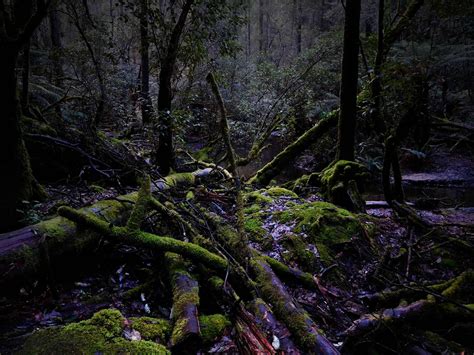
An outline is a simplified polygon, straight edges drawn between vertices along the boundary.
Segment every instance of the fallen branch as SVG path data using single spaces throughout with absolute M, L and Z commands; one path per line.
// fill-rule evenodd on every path
M 271 180 L 276 176 L 294 159 L 312 144 L 316 143 L 317 140 L 331 129 L 337 125 L 338 119 L 338 115 L 332 112 L 328 117 L 324 118 L 298 138 L 295 142 L 291 144 L 282 151 L 276 157 L 257 172 L 248 182 L 249 183 L 264 186 L 268 185 Z
M 173 350 L 177 352 L 183 351 L 192 352 L 196 351 L 199 347 L 201 339 L 201 335 L 198 315 L 199 297 L 199 286 L 197 281 L 186 271 L 186 267 L 184 261 L 179 255 L 172 253 L 166 253 L 165 258 L 172 288 L 173 300 L 173 305 L 171 317 L 173 325 L 173 329 L 170 341 Z

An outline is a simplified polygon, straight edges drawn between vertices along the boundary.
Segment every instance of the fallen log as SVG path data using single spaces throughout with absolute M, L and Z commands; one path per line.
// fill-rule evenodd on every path
M 198 315 L 199 297 L 199 286 L 197 281 L 188 273 L 183 259 L 179 255 L 172 253 L 165 253 L 165 259 L 172 289 L 173 299 L 173 305 L 171 317 L 173 326 L 170 342 L 171 346 L 176 353 L 194 353 L 199 348 L 201 341 L 201 333 Z
M 54 262 L 60 256 L 77 255 L 91 249 L 102 237 L 95 231 L 78 228 L 74 222 L 62 217 L 56 217 L 21 229 L 6 233 L 0 235 L 0 283 L 11 281 L 21 274 L 22 278 L 27 275 L 37 274 L 43 270 L 42 247 L 47 243 L 50 261 Z M 91 206 L 80 209 L 81 213 L 98 217 L 105 223 L 113 225 L 123 225 L 127 219 L 138 197 L 138 193 L 134 192 L 114 199 L 100 201 Z M 201 169 L 191 173 L 183 173 L 173 174 L 152 183 L 151 192 L 162 191 L 181 186 L 197 184 L 203 179 L 210 178 L 213 169 Z
M 268 185 L 272 179 L 276 176 L 294 159 L 312 144 L 314 143 L 329 130 L 337 125 L 338 119 L 337 111 L 333 111 L 327 117 L 322 119 L 314 126 L 302 135 L 293 143 L 287 147 L 275 157 L 272 161 L 268 163 L 255 174 L 248 182 L 254 184 L 264 186 Z

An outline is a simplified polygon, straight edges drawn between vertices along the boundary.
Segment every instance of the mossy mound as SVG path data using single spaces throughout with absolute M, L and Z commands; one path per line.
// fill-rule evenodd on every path
M 140 317 L 136 318 L 130 318 L 129 320 L 131 323 L 131 327 L 137 331 L 141 334 L 142 339 L 156 341 L 161 343 L 165 343 L 171 332 L 171 328 L 169 323 L 167 320 L 148 317 Z
M 296 204 L 284 211 L 275 213 L 275 217 L 282 223 L 296 223 L 292 232 L 306 236 L 307 243 L 315 243 L 321 260 L 325 266 L 329 266 L 333 261 L 336 253 L 340 251 L 342 246 L 350 242 L 352 238 L 362 232 L 362 226 L 356 216 L 347 210 L 337 207 L 331 203 L 321 202 L 312 202 L 310 203 Z
M 333 203 L 348 209 L 361 212 L 365 210 L 365 204 L 359 193 L 363 186 L 364 181 L 369 177 L 368 172 L 365 166 L 359 163 L 343 160 L 334 162 L 321 172 L 321 184 L 323 192 L 326 198 Z
M 141 340 L 137 341 L 129 341 L 121 337 L 125 326 L 125 319 L 118 310 L 106 309 L 98 312 L 90 319 L 76 323 L 72 323 L 62 327 L 55 327 L 43 329 L 35 332 L 28 338 L 19 354 L 93 354 L 97 353 L 112 354 L 122 353 L 133 354 L 169 354 L 165 347 L 155 343 Z
M 200 326 L 202 339 L 204 344 L 210 344 L 218 338 L 223 335 L 225 329 L 231 325 L 231 323 L 224 315 L 218 314 L 212 315 L 203 315 L 199 317 Z

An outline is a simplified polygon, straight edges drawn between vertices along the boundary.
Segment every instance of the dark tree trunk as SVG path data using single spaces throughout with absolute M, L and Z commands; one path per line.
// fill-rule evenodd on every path
M 156 152 L 155 160 L 159 168 L 161 174 L 167 175 L 174 164 L 173 133 L 171 114 L 171 108 L 173 95 L 172 90 L 172 79 L 177 58 L 180 39 L 184 29 L 187 17 L 195 0 L 187 0 L 183 7 L 177 23 L 173 29 L 165 58 L 162 60 L 159 81 L 158 109 L 159 119 L 159 140 Z
M 0 230 L 4 231 L 14 226 L 18 220 L 20 216 L 17 210 L 22 208 L 21 203 L 24 200 L 31 200 L 35 195 L 36 182 L 32 174 L 29 158 L 22 136 L 20 125 L 20 120 L 21 112 L 17 92 L 17 79 L 15 70 L 20 48 L 18 44 L 0 44 L 0 78 L 0 106 L 2 109 L 2 116 L 0 120 L 0 169 L 2 176 L 2 182 L 0 186 Z
M 359 32 L 361 0 L 347 0 L 345 11 L 344 41 L 342 65 L 342 70 L 340 94 L 340 113 L 338 131 L 338 160 L 354 160 L 355 130 L 356 125 L 357 97 L 358 65 L 359 43 Z
M 141 41 L 140 45 L 141 59 L 141 98 L 142 102 L 141 104 L 142 118 L 143 124 L 148 124 L 151 120 L 153 112 L 153 108 L 149 94 L 149 48 L 148 25 L 148 5 L 147 0 L 141 0 L 140 3 L 141 8 L 140 21 L 140 37 Z
M 53 65 L 54 75 L 56 76 L 55 83 L 58 87 L 61 85 L 61 79 L 64 75 L 62 64 L 61 55 L 62 46 L 61 33 L 61 22 L 58 10 L 56 9 L 52 9 L 49 14 L 50 29 L 50 33 L 53 53 Z
M 33 176 L 30 164 L 29 156 L 24 143 L 20 125 L 21 109 L 18 96 L 17 85 L 16 66 L 20 50 L 29 40 L 37 27 L 45 16 L 49 3 L 40 0 L 34 1 L 24 1 L 12 1 L 11 12 L 6 11 L 2 0 L 0 4 L 0 105 L 2 112 L 0 119 L 0 169 L 2 180 L 0 187 L 0 230 L 6 230 L 15 226 L 20 216 L 18 210 L 22 208 L 21 204 L 22 200 L 30 200 L 37 197 L 44 193 L 39 186 Z
M 302 50 L 302 7 L 301 0 L 294 0 L 297 2 L 296 7 L 296 50 L 297 54 L 300 54 Z
M 27 41 L 24 46 L 23 50 L 23 54 L 22 79 L 21 104 L 23 112 L 28 112 L 29 100 L 29 92 L 30 70 L 30 41 Z
M 382 113 L 382 87 L 381 68 L 383 61 L 384 45 L 384 17 L 385 5 L 384 0 L 379 0 L 378 17 L 377 40 L 377 51 L 374 66 L 374 77 L 372 83 L 372 94 L 374 102 L 373 123 L 375 128 L 378 133 L 383 133 L 385 129 L 384 119 Z

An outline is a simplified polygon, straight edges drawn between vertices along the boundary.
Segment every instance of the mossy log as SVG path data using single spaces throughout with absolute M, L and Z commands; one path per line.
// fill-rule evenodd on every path
M 298 345 L 304 350 L 308 352 L 320 354 L 340 354 L 329 340 L 323 335 L 309 315 L 291 296 L 284 285 L 276 275 L 267 262 L 248 246 L 243 250 L 238 250 L 240 247 L 238 233 L 231 227 L 223 226 L 218 217 L 207 214 L 209 221 L 213 224 L 217 231 L 217 236 L 226 248 L 234 255 L 238 256 L 240 263 L 244 265 L 248 263 L 255 279 L 257 288 L 265 301 L 271 304 L 276 316 L 283 321 L 295 338 Z
M 57 211 L 60 215 L 73 221 L 83 227 L 99 232 L 101 236 L 108 238 L 112 241 L 126 243 L 147 248 L 148 249 L 166 252 L 173 252 L 179 254 L 204 265 L 212 269 L 222 272 L 226 272 L 228 264 L 226 260 L 219 256 L 195 244 L 178 240 L 168 237 L 158 236 L 150 233 L 139 231 L 131 231 L 127 228 L 121 227 L 115 227 L 93 215 L 88 215 L 84 213 L 68 207 L 62 207 Z
M 94 230 L 77 228 L 76 224 L 64 217 L 56 217 L 21 229 L 6 233 L 0 235 L 0 283 L 14 280 L 19 282 L 22 277 L 31 274 L 38 274 L 44 271 L 44 259 L 43 254 L 45 246 L 47 246 L 49 258 L 53 264 L 57 259 L 67 260 L 72 255 L 76 256 L 92 248 L 100 239 L 100 235 Z M 138 192 L 120 196 L 112 200 L 106 200 L 100 201 L 91 206 L 80 209 L 81 213 L 97 217 L 111 225 L 123 225 L 127 219 L 138 197 Z M 191 184 L 198 184 L 202 179 L 212 178 L 212 169 L 203 169 L 190 173 L 183 173 L 170 175 L 151 184 L 151 191 L 160 191 Z
M 389 329 L 396 329 L 397 325 L 411 325 L 418 327 L 430 328 L 434 324 L 442 324 L 446 329 L 452 324 L 474 321 L 474 306 L 472 298 L 472 293 L 474 274 L 473 270 L 467 270 L 458 276 L 445 282 L 427 287 L 422 291 L 418 288 L 403 289 L 393 292 L 386 292 L 371 298 L 380 301 L 393 303 L 397 300 L 416 298 L 424 291 L 425 298 L 406 304 L 406 301 L 402 301 L 399 306 L 363 316 L 352 324 L 345 332 L 347 339 L 345 343 L 345 348 L 349 347 L 363 336 Z
M 268 340 L 267 336 L 258 325 L 255 316 L 245 308 L 243 301 L 234 290 L 231 285 L 227 284 L 221 278 L 213 276 L 207 281 L 212 291 L 212 294 L 217 304 L 224 308 L 230 305 L 234 320 L 235 327 L 237 334 L 237 344 L 242 353 L 263 354 L 276 354 L 275 350 Z
M 306 311 L 299 305 L 287 291 L 283 284 L 274 273 L 269 265 L 263 260 L 254 259 L 252 263 L 252 267 L 257 276 L 256 280 L 263 297 L 272 305 L 276 315 L 285 322 L 292 334 L 297 340 L 300 346 L 307 352 L 318 354 L 340 354 L 334 346 L 322 333 Z
M 331 129 L 337 125 L 338 119 L 337 112 L 333 112 L 321 120 L 314 126 L 302 135 L 293 143 L 288 146 L 271 161 L 258 171 L 248 182 L 254 184 L 264 186 L 268 185 L 272 179 L 276 176 L 294 159 L 312 144 L 316 143 L 318 139 Z
M 198 349 L 201 342 L 201 333 L 198 315 L 199 297 L 199 286 L 197 281 L 190 275 L 186 269 L 186 265 L 182 257 L 173 253 L 165 253 L 165 259 L 172 289 L 173 299 L 173 305 L 171 317 L 173 326 L 170 343 L 175 352 L 185 352 L 193 353 Z

